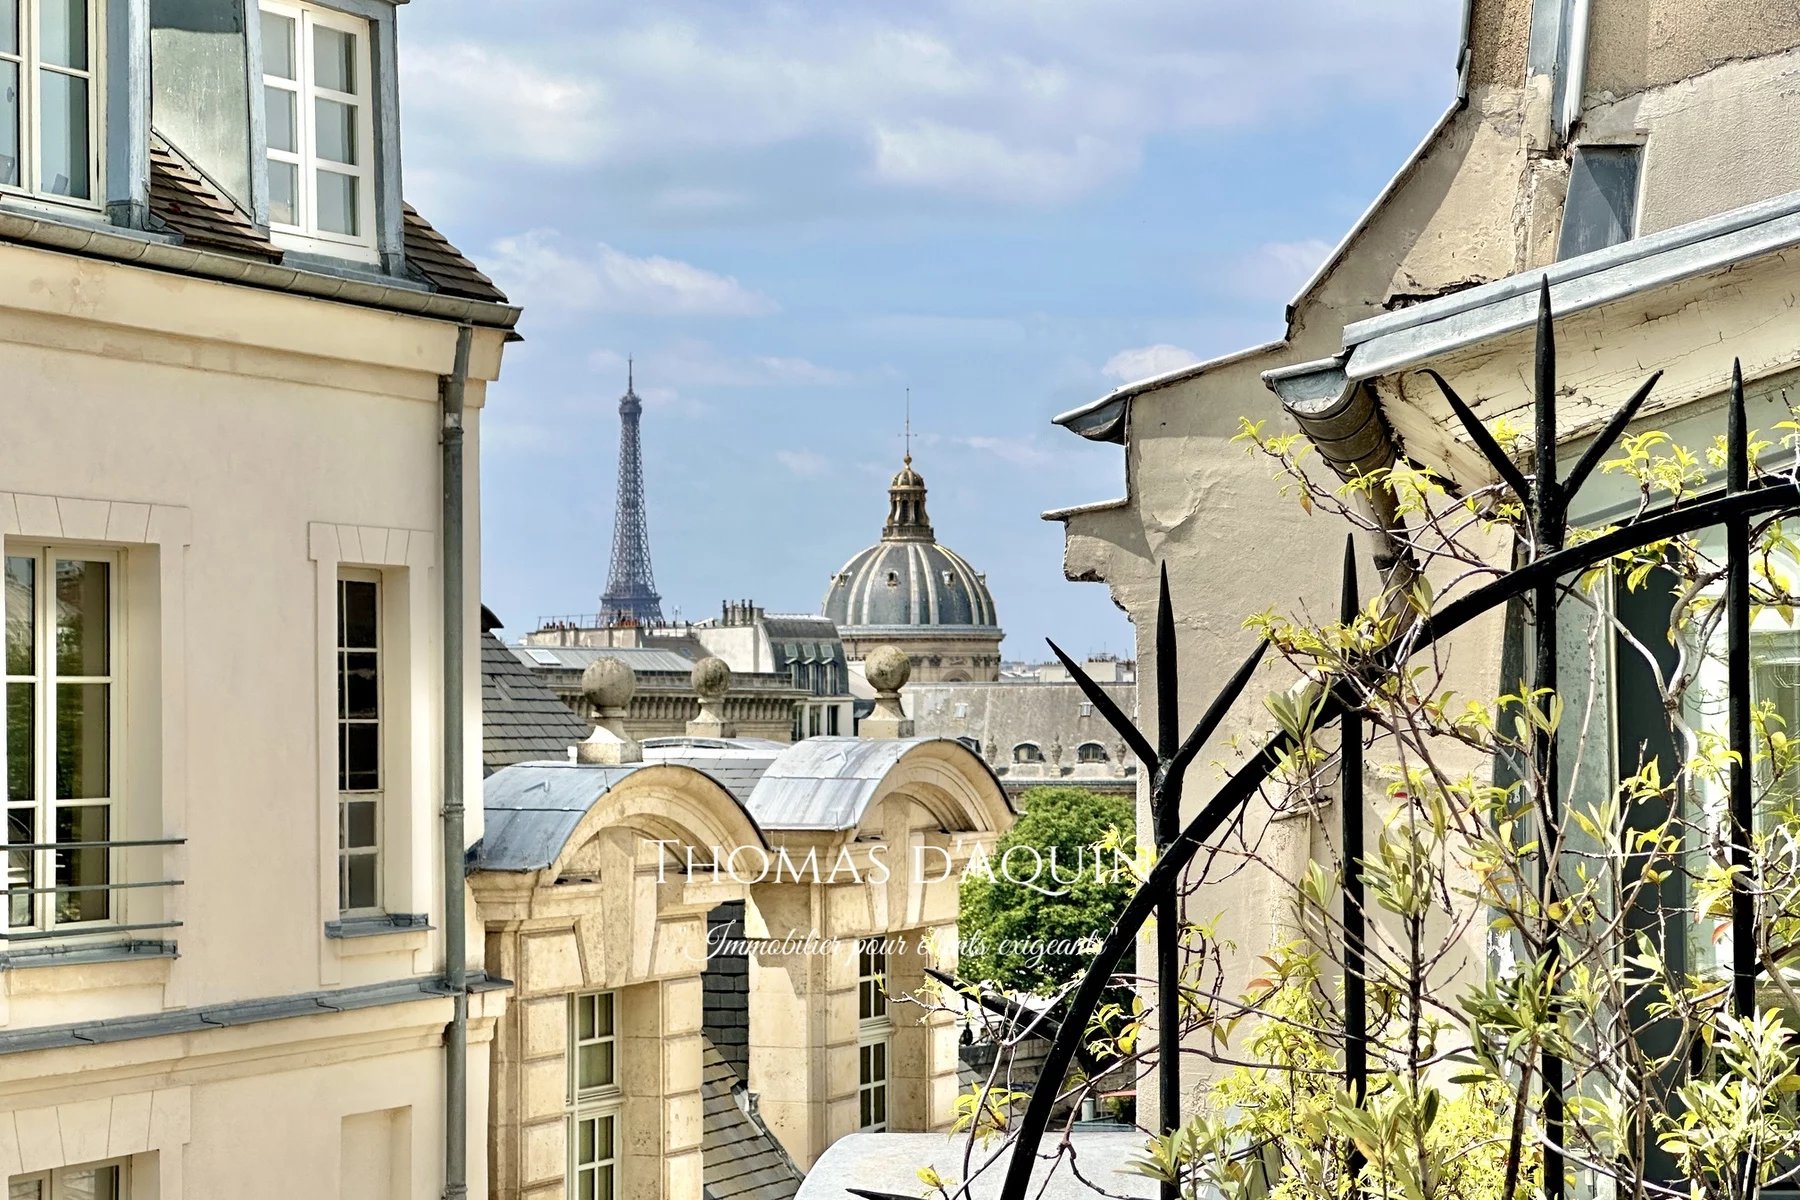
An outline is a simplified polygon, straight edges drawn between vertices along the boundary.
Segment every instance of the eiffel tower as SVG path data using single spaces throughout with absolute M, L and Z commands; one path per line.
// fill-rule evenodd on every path
M 607 587 L 600 601 L 600 624 L 604 627 L 625 625 L 654 626 L 663 624 L 659 595 L 653 581 L 645 505 L 640 445 L 640 420 L 643 406 L 634 389 L 632 367 L 628 359 L 628 387 L 619 404 L 621 423 L 615 527 Z

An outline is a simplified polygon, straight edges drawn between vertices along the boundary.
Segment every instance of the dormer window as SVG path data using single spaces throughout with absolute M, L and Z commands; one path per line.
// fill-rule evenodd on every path
M 0 188 L 47 199 L 98 206 L 98 100 L 96 70 L 98 51 L 94 0 L 0 0 Z
M 280 245 L 375 260 L 373 94 L 368 22 L 312 6 L 265 0 L 260 9 L 270 227 Z

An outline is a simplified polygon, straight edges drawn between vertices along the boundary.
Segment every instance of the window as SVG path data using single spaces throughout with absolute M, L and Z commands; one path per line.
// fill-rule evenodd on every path
M 882 1130 L 887 1127 L 888 1065 L 892 1033 L 886 989 L 887 954 L 884 942 L 879 938 L 866 940 L 858 944 L 858 986 L 859 1124 L 861 1129 Z
M 616 1195 L 621 1097 L 616 1050 L 615 993 L 588 993 L 571 996 L 568 1039 L 569 1107 L 567 1194 L 572 1200 L 612 1200 Z
M 380 912 L 382 903 L 380 883 L 383 758 L 381 595 L 379 575 L 369 571 L 345 571 L 339 577 L 336 650 L 339 819 L 339 907 L 344 914 Z
M 838 736 L 840 732 L 840 715 L 839 706 L 834 704 L 826 708 L 826 731 L 828 736 Z
M 1636 237 L 1636 211 L 1643 146 L 1639 145 L 1577 146 L 1573 157 L 1557 257 L 1560 261 L 1623 242 Z
M 1091 764 L 1105 763 L 1109 761 L 1109 756 L 1103 745 L 1096 742 L 1090 742 L 1079 745 L 1077 749 L 1077 762 Z
M 1013 762 L 1020 764 L 1040 764 L 1045 761 L 1043 753 L 1040 747 L 1033 743 L 1026 742 L 1016 745 L 1013 750 Z
M 371 251 L 374 244 L 374 147 L 368 23 L 358 19 L 305 6 L 271 1 L 261 5 L 261 25 L 270 226 L 275 231 Z
M 0 187 L 42 197 L 95 203 L 97 194 L 99 120 L 96 68 L 100 53 L 96 0 L 0 0 Z
M 124 1200 L 127 1195 L 121 1162 L 64 1168 L 28 1175 L 12 1177 L 9 1183 L 8 1200 Z
M 10 929 L 44 932 L 112 921 L 115 772 L 119 732 L 116 664 L 121 661 L 116 556 L 90 550 L 10 547 L 6 558 L 6 754 L 7 924 Z

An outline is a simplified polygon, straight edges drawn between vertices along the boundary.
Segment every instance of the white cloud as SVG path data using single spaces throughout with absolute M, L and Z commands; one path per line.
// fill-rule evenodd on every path
M 771 299 L 741 284 L 736 278 L 663 256 L 636 257 L 600 241 L 584 249 L 569 249 L 563 237 L 548 230 L 533 230 L 497 240 L 483 260 L 488 270 L 513 299 L 546 314 L 576 311 L 631 315 L 674 316 L 754 316 L 774 313 L 780 308 Z
M 801 6 L 779 0 L 747 0 L 727 7 L 702 0 L 668 0 L 632 11 L 595 7 L 604 21 L 526 20 L 518 6 L 455 5 L 434 25 L 419 20 L 403 54 L 410 154 L 430 166 L 474 170 L 508 162 L 545 168 L 598 167 L 672 211 L 710 212 L 750 201 L 867 186 L 933 191 L 1008 204 L 1054 203 L 1083 194 L 1135 169 L 1150 138 L 1215 129 L 1243 129 L 1289 114 L 1376 95 L 1450 95 L 1454 6 L 1406 0 L 1271 0 L 1252 6 L 1195 5 L 1191 0 L 922 0 L 906 5 Z
M 1054 456 L 1040 445 L 1035 438 L 1001 437 L 975 435 L 953 439 L 956 443 L 1016 466 L 1032 466 L 1045 464 L 1053 460 Z
M 1326 260 L 1334 247 L 1329 243 L 1318 239 L 1284 242 L 1278 241 L 1262 244 L 1233 263 L 1231 274 L 1235 288 L 1244 297 L 1258 300 L 1289 301 Z
M 775 452 L 775 457 L 778 463 L 792 474 L 801 477 L 816 477 L 827 474 L 830 464 L 828 459 L 811 451 L 782 449 Z
M 1165 343 L 1123 350 L 1112 356 L 1101 368 L 1102 373 L 1123 383 L 1129 383 L 1179 369 L 1200 362 L 1200 357 L 1185 348 Z

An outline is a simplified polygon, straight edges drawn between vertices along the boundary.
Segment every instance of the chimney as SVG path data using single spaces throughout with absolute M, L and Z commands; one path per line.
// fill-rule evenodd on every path
M 609 656 L 600 658 L 588 666 L 582 675 L 582 692 L 594 707 L 596 728 L 590 737 L 573 748 L 578 764 L 617 765 L 642 762 L 642 747 L 626 732 L 625 721 L 629 704 L 635 692 L 634 672 L 621 660 Z
M 859 736 L 868 739 L 900 739 L 914 737 L 915 724 L 906 716 L 900 700 L 900 691 L 910 679 L 911 666 L 909 657 L 896 646 L 889 644 L 876 647 L 864 660 L 865 678 L 876 691 L 874 711 L 860 723 Z
M 690 682 L 699 697 L 700 711 L 697 717 L 686 724 L 686 732 L 689 736 L 713 738 L 734 738 L 737 730 L 724 717 L 723 700 L 732 683 L 732 671 L 724 661 L 716 657 L 707 657 L 696 663 L 691 673 Z

